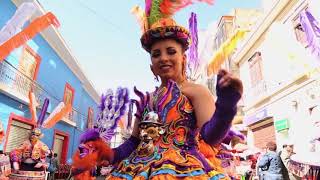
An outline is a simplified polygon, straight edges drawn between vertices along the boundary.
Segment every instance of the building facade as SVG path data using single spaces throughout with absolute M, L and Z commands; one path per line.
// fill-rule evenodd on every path
M 71 53 L 57 29 L 51 26 L 21 47 L 13 51 L 10 55 L 0 62 L 0 119 L 3 125 L 6 135 L 5 140 L 0 146 L 5 152 L 9 152 L 27 138 L 30 131 L 35 125 L 31 123 L 31 118 L 28 106 L 29 103 L 28 94 L 32 87 L 38 103 L 37 112 L 39 113 L 45 98 L 49 98 L 49 106 L 46 115 L 47 118 L 59 102 L 72 103 L 72 111 L 51 129 L 43 129 L 44 136 L 41 140 L 57 153 L 61 163 L 64 163 L 71 158 L 78 146 L 80 134 L 88 127 L 92 126 L 94 120 L 97 115 L 97 110 L 99 99 L 99 95 L 85 75 L 79 66 L 75 58 Z M 3 27 L 6 23 L 14 14 L 23 1 L 13 0 L 2 0 L 0 3 L 0 27 Z M 31 19 L 46 14 L 39 3 L 36 0 L 35 2 L 37 9 Z
M 302 17 L 306 9 L 310 9 L 309 1 L 299 0 L 285 0 L 281 1 L 266 1 L 265 14 L 262 20 L 244 41 L 241 46 L 232 58 L 240 66 L 240 76 L 244 84 L 244 107 L 245 116 L 244 123 L 249 127 L 248 136 L 248 144 L 263 149 L 268 141 L 275 141 L 280 146 L 289 141 L 295 144 L 295 152 L 302 153 L 308 151 L 310 146 L 310 139 L 314 126 L 312 120 L 312 109 L 319 105 L 320 100 L 319 81 L 319 74 L 316 69 L 319 69 L 319 57 L 313 55 L 307 41 L 307 35 L 303 26 Z

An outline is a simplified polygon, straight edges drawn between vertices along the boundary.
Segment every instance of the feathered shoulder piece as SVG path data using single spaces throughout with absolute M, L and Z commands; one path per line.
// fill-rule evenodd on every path
M 101 102 L 99 108 L 100 111 L 96 122 L 95 128 L 96 130 L 99 134 L 102 139 L 106 142 L 110 142 L 110 141 L 113 135 L 114 137 L 116 127 L 118 126 L 119 121 L 126 111 L 126 107 L 129 101 L 129 98 L 128 89 L 119 87 L 115 93 L 110 89 L 101 97 Z

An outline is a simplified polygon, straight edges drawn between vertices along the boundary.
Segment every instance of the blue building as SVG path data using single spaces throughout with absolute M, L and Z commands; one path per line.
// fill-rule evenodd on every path
M 57 153 L 62 163 L 70 159 L 78 146 L 79 136 L 87 127 L 92 125 L 93 121 L 97 114 L 97 104 L 99 101 L 99 95 L 85 75 L 79 66 L 75 58 L 71 53 L 57 29 L 51 26 L 21 47 L 14 51 L 0 63 L 0 119 L 4 127 L 6 135 L 5 140 L 0 146 L 5 152 L 9 152 L 27 138 L 30 131 L 35 125 L 30 121 L 31 117 L 28 106 L 29 102 L 28 93 L 32 87 L 38 103 L 37 112 L 39 113 L 45 98 L 49 98 L 50 103 L 47 112 L 47 117 L 60 102 L 71 103 L 73 108 L 71 113 L 60 121 L 52 129 L 43 129 L 44 136 L 42 140 L 45 143 Z M 0 0 L 0 30 L 5 24 L 12 17 L 21 3 L 21 1 L 9 0 Z M 37 9 L 32 18 L 46 14 L 39 3 L 35 1 Z

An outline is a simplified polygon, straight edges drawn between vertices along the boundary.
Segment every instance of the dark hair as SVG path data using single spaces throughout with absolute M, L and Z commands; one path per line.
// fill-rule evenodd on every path
M 0 150 L 0 154 L 4 154 L 3 150 Z
M 181 47 L 182 52 L 185 52 L 188 48 L 184 46 L 183 42 L 181 40 L 174 38 L 160 38 L 162 39 L 158 39 L 153 42 L 152 43 L 150 46 L 150 52 L 148 53 L 151 53 L 151 48 L 155 43 L 166 40 L 173 40 L 177 42 Z
M 57 157 L 57 153 L 54 153 L 54 157 Z
M 272 151 L 276 151 L 277 147 L 276 143 L 272 141 L 271 141 L 267 143 L 266 146 L 268 150 Z

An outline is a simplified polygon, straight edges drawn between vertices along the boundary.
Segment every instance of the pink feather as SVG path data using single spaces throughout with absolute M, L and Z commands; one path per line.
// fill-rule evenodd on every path
M 160 5 L 160 9 L 161 13 L 162 13 L 167 16 L 171 16 L 181 9 L 186 7 L 187 6 L 192 4 L 197 1 L 200 2 L 204 2 L 211 5 L 214 3 L 214 0 L 163 0 L 161 4 Z
M 145 0 L 145 12 L 148 17 L 150 14 L 151 7 L 152 3 L 152 0 Z

